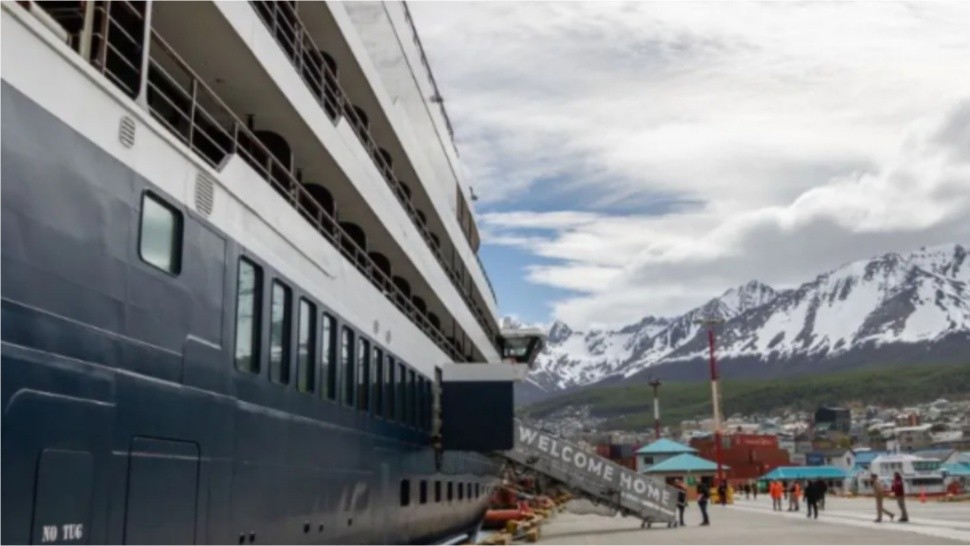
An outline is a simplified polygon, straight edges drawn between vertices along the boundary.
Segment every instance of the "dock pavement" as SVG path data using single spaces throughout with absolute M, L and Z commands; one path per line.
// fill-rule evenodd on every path
M 674 528 L 659 526 L 641 530 L 639 519 L 631 518 L 571 514 L 566 512 L 557 514 L 542 525 L 539 544 L 739 544 L 970 544 L 970 503 L 920 502 L 916 499 L 908 500 L 910 523 L 889 522 L 875 523 L 874 501 L 870 498 L 829 498 L 818 519 L 808 520 L 803 503 L 800 512 L 772 512 L 770 498 L 766 495 L 754 500 L 739 499 L 733 506 L 709 506 L 711 526 L 700 526 L 701 516 L 696 503 L 691 503 L 685 514 L 686 527 Z M 887 502 L 887 507 L 895 511 L 895 502 Z

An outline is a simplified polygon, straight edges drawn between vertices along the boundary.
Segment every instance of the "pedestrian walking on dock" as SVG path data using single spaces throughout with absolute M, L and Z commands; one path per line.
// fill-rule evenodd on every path
M 679 526 L 685 526 L 684 516 L 684 512 L 687 506 L 687 490 L 685 485 L 682 480 L 677 480 L 676 487 L 678 491 L 677 495 L 677 506 L 679 518 Z
M 751 486 L 752 491 L 753 493 L 753 497 L 755 500 L 757 499 L 759 486 L 758 482 L 753 482 Z
M 903 477 L 899 472 L 895 472 L 892 486 L 892 490 L 897 502 L 900 512 L 900 522 L 908 522 L 908 515 L 905 502 L 905 489 Z
M 769 494 L 772 500 L 773 511 L 782 511 L 782 505 L 783 487 L 781 483 L 777 481 L 774 481 L 769 484 Z
M 788 492 L 788 496 L 789 504 L 788 511 L 800 511 L 800 506 L 799 501 L 801 493 L 801 489 L 799 485 L 795 480 L 790 485 Z
M 719 502 L 722 506 L 726 506 L 727 502 L 727 487 L 726 482 L 722 481 L 718 487 Z
M 885 487 L 879 479 L 877 474 L 873 473 L 871 476 L 871 484 L 875 498 L 876 504 L 876 511 L 877 517 L 875 521 L 877 523 L 881 523 L 883 514 L 889 515 L 891 521 L 895 519 L 895 515 L 883 506 L 884 499 L 886 492 Z
M 703 520 L 702 521 L 701 526 L 705 526 L 709 525 L 709 520 L 707 510 L 708 503 L 710 498 L 710 491 L 709 487 L 706 483 L 702 482 L 697 486 L 698 498 L 698 505 L 702 515 Z
M 818 492 L 818 504 L 821 510 L 825 511 L 825 499 L 828 488 L 827 483 L 823 480 L 820 479 L 816 481 Z
M 806 485 L 804 493 L 807 507 L 807 517 L 810 518 L 818 519 L 818 503 L 820 494 L 819 487 L 819 481 L 811 482 L 810 480 Z

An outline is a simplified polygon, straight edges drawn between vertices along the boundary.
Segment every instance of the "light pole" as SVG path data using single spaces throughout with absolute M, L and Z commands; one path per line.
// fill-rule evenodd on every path
M 721 421 L 720 400 L 718 385 L 718 379 L 715 355 L 715 341 L 714 328 L 725 320 L 714 317 L 709 318 L 697 319 L 693 322 L 707 327 L 708 333 L 710 374 L 711 378 L 712 399 L 714 427 L 715 452 L 717 467 L 717 479 L 718 485 L 723 484 L 722 455 Z
M 654 402 L 655 436 L 659 441 L 661 433 L 660 411 L 659 400 L 659 388 L 662 384 L 659 379 L 653 379 L 648 383 L 652 388 L 653 386 Z

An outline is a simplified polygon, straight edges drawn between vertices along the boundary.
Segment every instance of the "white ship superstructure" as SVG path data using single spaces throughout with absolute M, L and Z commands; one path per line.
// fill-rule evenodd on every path
M 477 255 L 480 242 L 450 125 L 405 3 L 243 2 L 26 2 L 3 2 L 3 264 L 4 542 L 40 541 L 62 523 L 94 542 L 393 542 L 439 540 L 466 535 L 476 529 L 498 466 L 481 452 L 511 447 L 513 362 L 531 362 L 541 346 L 541 335 L 499 331 L 495 298 Z

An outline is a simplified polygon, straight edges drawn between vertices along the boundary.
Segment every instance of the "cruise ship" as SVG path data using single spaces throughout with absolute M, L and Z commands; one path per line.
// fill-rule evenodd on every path
M 494 452 L 513 447 L 513 386 L 544 343 L 539 331 L 501 329 L 494 293 L 477 254 L 480 242 L 472 210 L 475 195 L 464 178 L 449 119 L 406 3 L 245 2 L 6 1 L 2 2 L 2 543 L 345 543 L 454 543 L 474 538 L 503 465 Z

